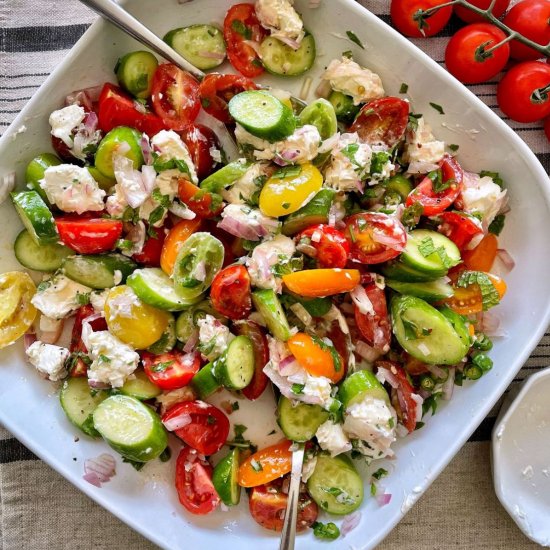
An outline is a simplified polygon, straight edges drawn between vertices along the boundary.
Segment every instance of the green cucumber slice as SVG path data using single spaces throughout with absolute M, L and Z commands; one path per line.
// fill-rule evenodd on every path
M 317 430 L 329 417 L 329 412 L 316 405 L 312 405 L 298 402 L 294 403 L 288 398 L 281 396 L 278 402 L 278 423 L 286 437 L 292 441 L 301 442 L 306 442 L 313 438 Z
M 46 192 L 40 187 L 40 181 L 44 178 L 44 174 L 47 168 L 60 165 L 62 162 L 57 156 L 51 153 L 43 153 L 34 158 L 27 166 L 25 176 L 26 182 L 31 186 L 33 191 L 37 191 L 48 207 L 51 206 L 47 198 Z
M 201 399 L 205 399 L 222 387 L 222 384 L 213 376 L 213 363 L 209 363 L 198 371 L 194 376 L 191 382 L 192 386 Z
M 94 426 L 106 442 L 116 451 L 129 460 L 140 462 L 146 462 L 156 458 L 166 449 L 168 442 L 167 434 L 160 419 L 156 413 L 137 399 L 126 395 L 118 394 L 109 397 L 99 404 L 93 414 Z
M 444 307 L 439 309 L 440 313 L 451 323 L 453 327 L 465 346 L 469 349 L 472 344 L 472 339 L 465 320 L 462 316 L 454 311 L 448 307 Z
M 418 297 L 430 302 L 431 301 L 436 301 L 451 297 L 454 293 L 452 286 L 447 283 L 444 279 L 438 279 L 434 281 L 424 282 L 406 282 L 395 280 L 385 279 L 385 285 L 402 294 L 406 294 Z
M 293 133 L 296 127 L 296 121 L 292 110 L 286 105 L 269 93 L 262 91 L 253 90 L 243 92 L 234 96 L 228 104 L 230 115 L 244 128 L 253 135 L 271 142 L 280 141 Z
M 158 65 L 158 60 L 150 51 L 135 51 L 127 54 L 118 60 L 115 68 L 115 72 L 120 85 L 125 90 L 138 99 L 146 99 L 150 97 L 153 77 Z
M 183 311 L 178 317 L 176 323 L 176 332 L 177 340 L 185 344 L 189 339 L 198 326 L 198 320 L 205 317 L 207 314 L 212 315 L 221 321 L 222 323 L 227 324 L 227 319 L 222 316 L 214 309 L 209 300 L 202 300 L 202 301 L 186 310 Z
M 383 399 L 389 406 L 390 402 L 389 395 L 380 382 L 372 372 L 367 370 L 362 370 L 354 373 L 347 377 L 340 386 L 338 393 L 338 399 L 342 402 L 344 410 L 353 405 L 362 402 L 367 396 L 371 396 L 377 399 Z
M 63 271 L 67 277 L 83 285 L 96 289 L 101 289 L 110 288 L 124 282 L 137 266 L 137 264 L 129 258 L 120 254 L 114 253 L 109 254 L 80 256 L 72 256 L 65 259 L 62 266 Z
M 306 106 L 298 117 L 298 120 L 301 125 L 314 125 L 318 130 L 322 140 L 328 139 L 338 131 L 336 114 L 332 105 L 326 99 L 320 98 Z
M 453 365 L 461 361 L 468 351 L 470 344 L 462 340 L 450 321 L 443 314 L 423 300 L 414 296 L 398 295 L 391 300 L 391 312 L 393 332 L 402 348 L 415 358 L 428 364 Z
M 334 190 L 330 189 L 322 189 L 313 197 L 309 203 L 290 215 L 283 221 L 282 232 L 285 235 L 290 236 L 300 232 L 313 224 L 328 223 L 329 212 L 336 194 Z
M 384 276 L 390 279 L 406 282 L 427 282 L 437 280 L 440 276 L 427 274 L 406 265 L 401 260 L 395 260 L 389 262 L 381 267 L 381 271 Z
M 398 174 L 390 178 L 385 184 L 386 192 L 396 192 L 401 198 L 404 202 L 412 190 L 412 186 L 411 181 L 407 178 L 400 174 Z
M 352 97 L 337 91 L 332 91 L 327 100 L 332 104 L 338 121 L 349 125 L 354 120 L 360 109 L 360 106 L 354 104 Z
M 271 289 L 266 289 L 262 290 L 258 290 L 252 293 L 252 300 L 255 307 L 262 316 L 269 330 L 274 337 L 283 341 L 287 341 L 290 337 L 290 327 L 284 311 L 280 302 L 275 292 Z
M 124 155 L 133 161 L 133 168 L 139 170 L 144 162 L 142 150 L 140 145 L 141 137 L 141 133 L 130 127 L 121 126 L 113 129 L 107 133 L 99 145 L 95 155 L 95 167 L 105 176 L 109 178 L 114 178 L 113 156 L 123 142 L 128 144 L 130 148 Z
M 92 394 L 92 390 L 88 384 L 88 379 L 84 377 L 73 377 L 65 380 L 60 391 L 60 400 L 61 406 L 71 423 L 72 423 L 88 435 L 92 437 L 100 437 L 99 432 L 95 429 L 93 421 L 93 413 L 99 404 L 109 396 L 108 392 L 104 391 L 97 391 Z
M 41 197 L 36 191 L 23 191 L 21 192 L 13 192 L 10 194 L 15 207 L 22 221 L 30 236 L 37 245 L 43 245 L 57 243 L 59 242 L 59 237 L 53 216 L 47 205 Z
M 159 355 L 171 351 L 175 346 L 177 341 L 176 332 L 176 322 L 174 317 L 175 316 L 171 315 L 166 328 L 159 340 L 147 348 L 147 351 L 156 355 Z
M 74 251 L 60 244 L 50 244 L 40 245 L 35 242 L 27 230 L 22 230 L 16 239 L 14 245 L 14 252 L 17 259 L 23 266 L 29 269 L 46 272 L 53 272 L 60 268 L 65 258 L 71 255 L 74 255 Z
M 363 481 L 349 458 L 344 455 L 332 457 L 323 453 L 317 456 L 317 462 L 313 473 L 307 483 L 308 490 L 312 498 L 321 508 L 329 513 L 337 515 L 347 515 L 360 507 L 364 497 Z
M 255 367 L 255 356 L 253 343 L 248 336 L 240 335 L 232 340 L 224 354 L 213 362 L 212 374 L 222 385 L 228 389 L 235 390 L 240 390 L 249 385 L 253 378 Z
M 116 179 L 108 177 L 104 175 L 95 167 L 89 166 L 87 168 L 93 179 L 97 182 L 99 187 L 105 191 L 108 192 L 116 185 Z
M 235 448 L 217 464 L 213 471 L 212 480 L 215 489 L 224 504 L 228 506 L 238 505 L 240 500 L 241 488 L 238 483 L 238 474 L 240 463 L 240 452 L 238 448 Z
M 133 372 L 135 378 L 126 380 L 124 384 L 119 390 L 120 393 L 137 399 L 141 401 L 152 399 L 161 394 L 162 390 L 157 386 L 151 382 L 145 373 L 141 368 Z
M 264 39 L 260 46 L 260 56 L 265 69 L 270 73 L 283 76 L 298 76 L 308 71 L 312 66 L 315 60 L 316 54 L 316 47 L 313 35 L 308 33 L 303 39 L 299 48 L 295 50 L 278 39 L 270 36 Z
M 251 166 L 252 164 L 245 159 L 239 159 L 226 165 L 209 176 L 200 183 L 200 187 L 208 192 L 219 194 L 228 187 L 232 185 L 244 175 Z

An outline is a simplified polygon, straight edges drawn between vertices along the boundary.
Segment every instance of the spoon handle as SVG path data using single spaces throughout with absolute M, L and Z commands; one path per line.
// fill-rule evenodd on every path
M 292 453 L 292 460 L 291 477 L 286 510 L 283 528 L 281 535 L 279 550 L 294 550 L 295 542 L 297 514 L 298 510 L 300 486 L 304 456 L 304 446 L 300 444 L 300 447 Z

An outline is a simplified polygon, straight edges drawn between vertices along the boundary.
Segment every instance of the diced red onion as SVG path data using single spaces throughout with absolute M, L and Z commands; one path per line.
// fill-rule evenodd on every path
M 374 315 L 375 313 L 373 305 L 366 292 L 363 286 L 358 285 L 351 291 L 350 295 L 354 303 L 358 308 L 361 313 L 368 315 Z
M 295 50 L 299 49 L 300 45 L 297 41 L 284 36 L 277 35 L 277 38 L 282 42 L 290 47 L 294 50 Z
M 149 165 L 153 163 L 153 158 L 152 151 L 149 139 L 146 134 L 142 134 L 140 141 L 140 145 L 143 156 L 146 164 Z
M 342 537 L 344 537 L 358 526 L 360 522 L 361 518 L 361 512 L 358 511 L 353 513 L 346 516 L 343 521 L 340 529 Z
M 91 472 L 91 473 L 82 475 L 82 478 L 89 483 L 99 488 L 101 488 L 101 482 L 98 476 L 95 472 Z
M 101 484 L 109 481 L 116 473 L 116 461 L 112 456 L 106 453 L 104 453 L 97 457 L 92 459 L 87 459 L 84 463 L 84 469 L 85 473 L 83 478 L 90 483 L 101 488 Z
M 489 337 L 504 337 L 508 334 L 501 328 L 501 319 L 497 314 L 489 312 L 485 312 L 479 315 L 479 327 L 481 331 L 485 333 Z
M 166 429 L 171 432 L 178 430 L 188 425 L 192 422 L 192 417 L 188 414 L 184 413 L 172 418 L 162 421 Z
M 298 318 L 306 327 L 311 325 L 313 319 L 311 315 L 305 308 L 302 304 L 298 303 L 293 304 L 289 307 Z
M 109 384 L 95 380 L 91 380 L 89 379 L 88 381 L 90 388 L 97 390 L 103 390 L 110 389 L 110 388 Z
M 381 352 L 367 344 L 366 342 L 360 340 L 355 343 L 355 351 L 364 359 L 370 363 L 372 363 L 378 359 L 381 355 Z
M 310 245 L 306 244 L 299 244 L 296 246 L 296 250 L 311 257 L 316 257 L 317 255 L 317 249 L 314 247 Z
M 454 367 L 450 367 L 448 370 L 448 376 L 442 387 L 442 396 L 444 400 L 450 400 L 452 397 L 454 389 L 455 375 L 456 372 Z
M 15 188 L 16 182 L 16 173 L 13 171 L 0 177 L 0 203 L 4 202 L 8 197 L 10 192 Z
M 24 340 L 24 346 L 25 352 L 34 342 L 38 341 L 35 333 L 31 332 L 28 332 L 24 334 L 23 342 Z
M 198 55 L 205 58 L 212 59 L 220 61 L 223 61 L 225 58 L 225 54 L 223 53 L 203 50 L 203 51 L 198 52 Z
M 511 255 L 508 253 L 506 249 L 498 249 L 497 252 L 497 257 L 502 263 L 507 272 L 510 272 L 515 266 L 515 262 Z
M 388 233 L 374 229 L 372 232 L 372 240 L 394 250 L 400 251 L 404 249 L 404 245 L 402 239 L 394 235 L 393 232 L 388 234 Z
M 147 114 L 147 109 L 145 105 L 141 102 L 136 100 L 134 100 L 133 104 L 136 111 L 141 114 Z
M 84 127 L 86 131 L 90 137 L 96 132 L 98 125 L 99 120 L 97 115 L 94 111 L 90 111 L 86 116 L 83 121 Z
M 399 382 L 396 376 L 390 369 L 381 368 L 376 372 L 376 377 L 382 384 L 388 382 L 392 388 L 397 389 L 399 388 Z
M 260 45 L 258 42 L 251 40 L 244 40 L 243 43 L 247 45 L 253 49 L 257 56 L 261 59 L 262 57 L 261 52 Z
M 424 401 L 424 399 L 421 395 L 416 393 L 412 393 L 411 395 L 411 399 L 416 402 L 416 419 L 415 417 L 416 423 L 421 422 L 423 414 L 422 406 Z M 454 382 L 454 377 L 453 380 Z
M 198 262 L 193 271 L 192 276 L 197 280 L 202 282 L 205 281 L 206 277 L 206 264 L 204 260 Z
M 445 380 L 447 376 L 447 372 L 443 369 L 435 365 L 425 364 L 426 369 L 433 375 L 438 379 L 443 380 Z
M 79 105 L 83 108 L 88 112 L 93 110 L 93 100 L 88 90 L 81 90 L 72 92 L 66 96 L 65 101 L 65 106 L 75 105 Z
M 331 152 L 338 143 L 339 141 L 340 135 L 341 134 L 337 133 L 323 141 L 321 145 L 318 150 L 319 155 L 320 154 L 328 152 Z
M 148 165 L 143 165 L 141 174 L 142 176 L 143 189 L 147 194 L 151 194 L 155 186 L 156 174 L 155 170 L 152 166 Z
M 390 502 L 392 498 L 392 494 L 384 492 L 383 492 L 379 490 L 377 493 L 375 498 L 377 502 L 380 506 L 384 506 L 390 503 Z
M 424 400 L 431 396 L 432 392 L 424 389 L 422 388 L 421 387 L 418 393 L 423 400 Z
M 293 355 L 288 355 L 280 361 L 278 368 L 281 375 L 285 376 L 289 376 L 296 373 L 297 368 L 301 368 L 299 364 Z
M 195 219 L 196 215 L 193 211 L 184 204 L 177 201 L 174 201 L 168 208 L 169 212 L 180 218 L 184 219 L 189 220 Z
M 116 153 L 119 155 L 124 155 L 131 150 L 130 144 L 124 141 L 119 144 L 116 149 Z
M 317 87 L 315 91 L 315 95 L 320 98 L 328 98 L 332 91 L 332 89 L 329 81 L 323 79 Z
M 195 329 L 192 333 L 185 345 L 183 349 L 184 353 L 189 353 L 193 351 L 199 339 L 199 330 Z

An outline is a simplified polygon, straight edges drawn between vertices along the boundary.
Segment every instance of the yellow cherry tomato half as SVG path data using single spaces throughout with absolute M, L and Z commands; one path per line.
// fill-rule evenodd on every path
M 321 340 L 315 341 L 310 335 L 303 333 L 297 333 L 290 338 L 287 342 L 288 347 L 298 362 L 307 372 L 313 376 L 322 376 L 328 378 L 334 383 L 340 382 L 344 374 L 344 366 L 343 359 L 333 346 Z
M 360 283 L 360 274 L 359 270 L 334 268 L 332 269 L 315 269 L 298 271 L 283 276 L 283 281 L 289 291 L 305 297 L 322 297 L 351 291 Z
M 292 454 L 290 450 L 291 442 L 286 440 L 258 451 L 244 460 L 240 466 L 238 474 L 238 484 L 242 487 L 254 487 L 268 483 L 283 476 L 291 471 Z
M 12 344 L 26 332 L 31 326 L 36 316 L 37 312 L 36 308 L 32 305 L 31 300 L 36 292 L 36 286 L 28 274 L 14 271 L 0 274 L 0 349 L 8 346 Z
M 105 316 L 109 330 L 113 334 L 123 342 L 137 349 L 145 349 L 157 341 L 166 329 L 170 320 L 170 316 L 167 312 L 159 310 L 141 301 L 129 286 L 123 285 L 110 289 L 105 304 Z
M 323 180 L 322 175 L 316 167 L 309 163 L 301 165 L 291 166 L 283 168 L 274 174 L 265 184 L 260 194 L 259 201 L 260 209 L 264 215 L 272 217 L 285 216 L 298 210 L 308 202 L 321 189 Z

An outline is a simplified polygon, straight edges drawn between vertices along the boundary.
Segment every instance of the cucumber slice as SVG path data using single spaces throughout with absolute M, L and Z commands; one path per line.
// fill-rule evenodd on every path
M 135 270 L 127 279 L 127 284 L 133 289 L 136 294 L 143 302 L 160 309 L 171 311 L 180 311 L 186 309 L 201 300 L 200 296 L 190 300 L 186 300 L 182 298 L 176 293 L 172 279 L 165 274 L 160 268 L 144 268 Z
M 431 242 L 436 250 L 442 247 L 446 255 L 451 262 L 451 265 L 457 265 L 461 260 L 460 251 L 452 241 L 443 235 L 437 232 L 423 229 L 418 229 L 409 233 L 406 246 L 400 257 L 404 264 L 418 271 L 434 277 L 439 277 L 443 276 L 447 273 L 448 269 L 443 262 L 440 256 L 436 251 L 425 257 L 419 249 L 422 243 Z
M 185 344 L 189 339 L 198 326 L 197 323 L 200 318 L 204 318 L 207 314 L 212 315 L 221 321 L 222 323 L 227 324 L 227 319 L 220 315 L 212 306 L 209 300 L 204 300 L 182 312 L 177 319 L 176 324 L 176 334 L 177 340 Z
M 83 377 L 73 377 L 65 380 L 60 392 L 60 402 L 62 408 L 71 422 L 89 436 L 94 437 L 100 437 L 99 432 L 95 429 L 93 421 L 93 413 L 99 404 L 109 396 L 108 392 L 102 391 L 93 392 L 88 384 L 88 379 Z
M 274 337 L 283 341 L 287 341 L 290 337 L 290 327 L 284 311 L 280 302 L 275 292 L 271 289 L 266 289 L 262 290 L 258 290 L 252 293 L 252 299 L 255 307 L 262 316 L 269 330 Z
M 453 365 L 461 361 L 468 351 L 469 343 L 464 342 L 454 328 L 452 323 L 440 312 L 423 300 L 413 296 L 400 295 L 392 297 L 391 304 L 392 329 L 400 345 L 413 357 L 428 364 Z
M 463 317 L 448 307 L 444 307 L 439 310 L 442 315 L 451 323 L 453 327 L 465 346 L 469 349 L 472 344 L 472 339 L 465 320 Z
M 306 442 L 313 438 L 319 426 L 325 422 L 329 416 L 329 412 L 316 405 L 312 405 L 298 402 L 294 403 L 286 397 L 280 396 L 278 403 L 278 423 L 286 437 L 292 441 L 301 442 Z
M 196 24 L 187 27 L 174 29 L 169 32 L 164 36 L 163 40 L 194 66 L 202 70 L 210 70 L 222 64 L 225 58 L 226 50 L 223 34 L 220 29 L 212 25 L 200 24 Z
M 254 90 L 243 92 L 234 96 L 228 104 L 230 115 L 251 134 L 273 143 L 281 140 L 292 134 L 296 127 L 296 121 L 291 109 L 268 92 Z
M 89 166 L 87 168 L 93 179 L 97 182 L 99 187 L 105 191 L 108 192 L 113 188 L 117 181 L 113 178 L 108 177 L 104 175 L 95 167 Z
M 430 275 L 410 267 L 399 260 L 393 260 L 382 266 L 381 271 L 384 276 L 390 279 L 406 282 L 427 282 L 437 280 L 439 276 Z
M 93 414 L 94 426 L 106 442 L 116 451 L 129 460 L 139 462 L 146 462 L 156 458 L 166 449 L 168 442 L 167 434 L 159 417 L 153 410 L 134 397 L 118 394 L 109 397 L 99 404 Z
M 402 294 L 406 294 L 418 297 L 430 302 L 440 300 L 451 297 L 454 293 L 452 286 L 446 283 L 444 279 L 438 279 L 434 281 L 426 282 L 406 282 L 395 280 L 385 279 L 385 285 Z
M 317 127 L 320 135 L 323 140 L 327 139 L 336 133 L 338 129 L 336 114 L 332 105 L 326 99 L 320 98 L 308 105 L 301 113 L 298 118 L 299 123 L 302 125 L 308 124 Z
M 260 46 L 260 56 L 265 69 L 272 74 L 286 76 L 297 76 L 303 74 L 311 68 L 315 60 L 316 54 L 316 47 L 313 35 L 308 33 L 303 39 L 299 48 L 295 50 L 278 39 L 270 36 L 264 39 Z
M 380 382 L 372 372 L 367 370 L 362 370 L 354 373 L 347 377 L 341 385 L 338 392 L 338 399 L 342 402 L 344 410 L 350 406 L 362 402 L 368 396 L 384 400 L 389 406 L 390 402 L 389 395 Z
M 127 257 L 116 253 L 82 256 L 72 256 L 65 259 L 62 266 L 63 271 L 67 277 L 83 285 L 96 289 L 102 289 L 114 287 L 125 281 L 128 276 L 132 273 L 137 266 L 137 264 Z
M 14 244 L 14 252 L 17 259 L 23 266 L 29 269 L 46 272 L 53 272 L 60 268 L 64 260 L 67 256 L 74 255 L 74 251 L 60 244 L 50 244 L 40 245 L 35 242 L 27 230 L 23 230 L 18 236 Z
M 223 190 L 232 185 L 245 174 L 252 164 L 245 159 L 240 159 L 226 165 L 209 176 L 200 183 L 200 188 L 212 193 L 220 194 Z
M 240 390 L 249 385 L 253 378 L 255 367 L 255 356 L 253 344 L 249 337 L 241 334 L 232 340 L 224 354 L 213 362 L 212 374 L 222 385 L 228 389 L 235 390 Z
M 238 482 L 238 476 L 240 457 L 239 449 L 235 448 L 217 464 L 213 471 L 212 480 L 215 489 L 223 503 L 228 506 L 238 505 L 240 501 L 241 488 Z
M 295 212 L 291 214 L 284 220 L 282 228 L 282 233 L 288 236 L 296 234 L 310 226 L 315 224 L 328 223 L 329 212 L 335 196 L 335 191 L 331 189 L 322 189 L 304 206 Z
M 364 495 L 363 482 L 352 462 L 347 456 L 343 455 L 332 457 L 323 453 L 317 456 L 317 462 L 313 473 L 307 483 L 308 490 L 312 498 L 321 508 L 329 513 L 337 515 L 346 515 L 358 509 L 362 502 Z
M 386 192 L 396 192 L 400 197 L 404 202 L 412 190 L 412 186 L 411 181 L 407 178 L 400 174 L 398 174 L 390 178 L 385 184 Z
M 126 380 L 123 386 L 119 389 L 120 393 L 137 399 L 141 401 L 152 399 L 161 394 L 162 390 L 157 386 L 151 382 L 145 373 L 141 368 L 133 372 L 135 378 Z
M 133 168 L 139 170 L 144 162 L 142 150 L 140 144 L 142 134 L 130 127 L 121 126 L 113 129 L 107 133 L 99 145 L 95 155 L 95 167 L 105 176 L 109 178 L 114 178 L 113 156 L 123 142 L 128 144 L 130 148 L 124 155 L 133 161 Z
M 177 341 L 176 332 L 176 323 L 175 319 L 173 315 L 171 315 L 166 328 L 159 340 L 146 349 L 151 353 L 158 355 L 171 351 L 175 346 Z
M 27 166 L 25 176 L 26 181 L 34 191 L 38 192 L 41 197 L 49 208 L 51 205 L 48 200 L 45 191 L 40 186 L 40 180 L 44 179 L 44 174 L 47 168 L 60 165 L 62 162 L 57 156 L 51 153 L 43 153 L 34 158 Z
M 33 241 L 38 245 L 54 244 L 59 242 L 59 237 L 53 216 L 47 205 L 36 191 L 24 191 L 22 192 L 13 192 L 10 194 L 15 207 L 24 225 Z
M 213 363 L 210 363 L 199 370 L 198 374 L 195 374 L 191 382 L 192 386 L 201 399 L 205 399 L 222 387 L 222 385 L 214 376 L 212 372 L 213 370 Z
M 125 90 L 135 97 L 141 99 L 146 99 L 150 97 L 153 77 L 158 65 L 158 60 L 150 51 L 135 51 L 127 54 L 118 60 L 115 68 L 115 72 L 120 85 Z
M 332 91 L 328 99 L 328 100 L 332 105 L 336 114 L 337 120 L 345 124 L 350 124 L 354 120 L 360 109 L 360 106 L 354 104 L 353 98 L 338 91 Z

